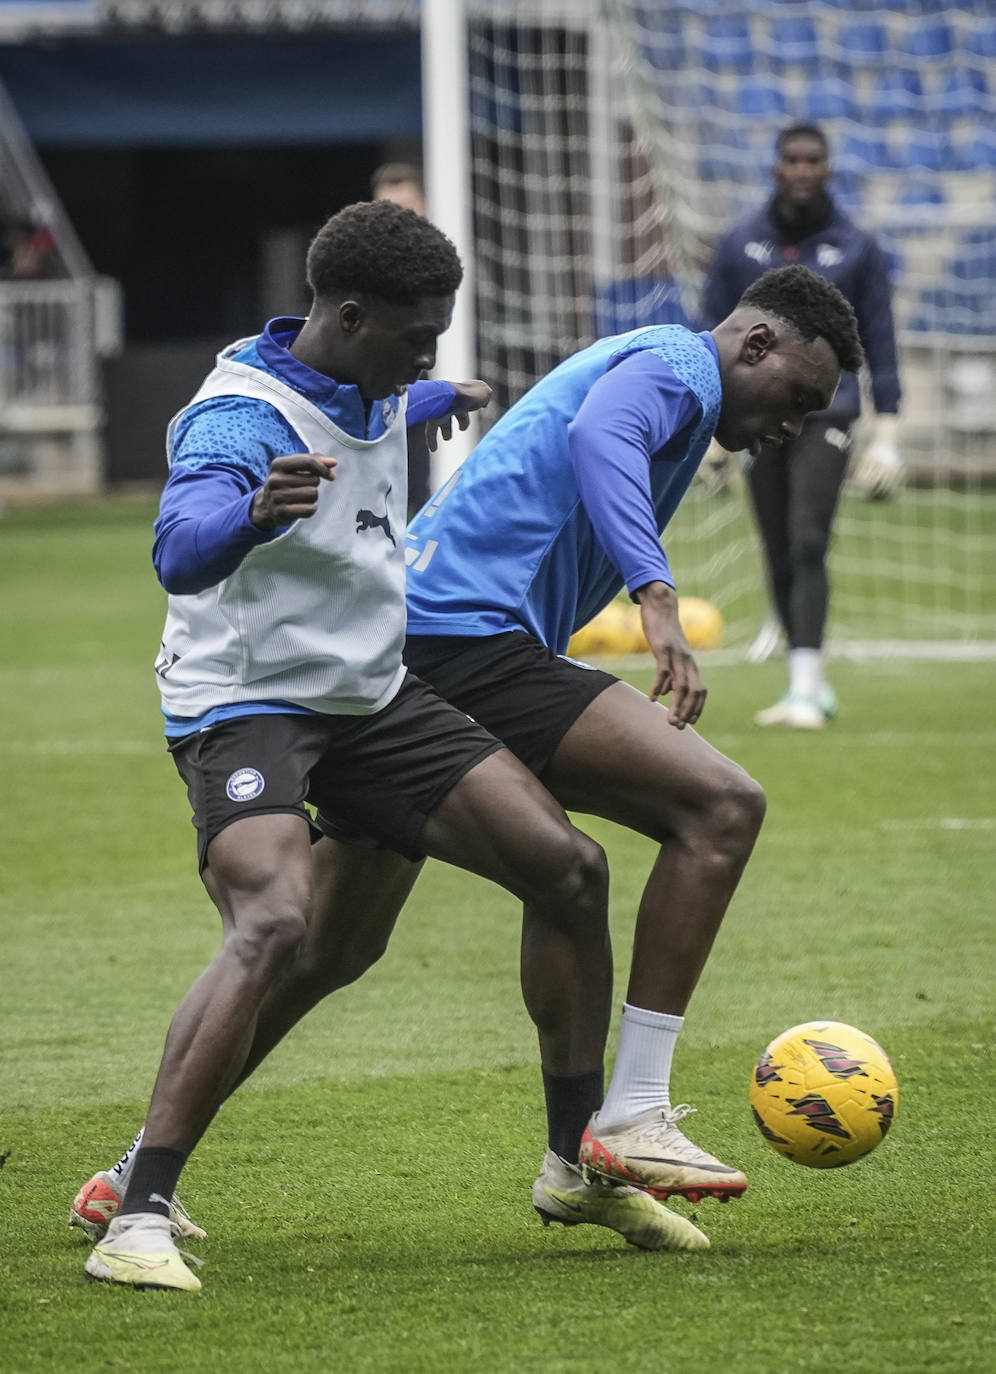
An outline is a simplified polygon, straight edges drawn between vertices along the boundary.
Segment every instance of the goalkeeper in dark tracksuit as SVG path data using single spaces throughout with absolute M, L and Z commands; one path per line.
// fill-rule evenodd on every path
M 831 174 L 826 140 L 819 127 L 797 124 L 783 130 L 777 141 L 773 196 L 764 206 L 733 226 L 719 240 L 704 288 L 700 326 L 710 328 L 723 319 L 748 286 L 770 268 L 798 262 L 828 279 L 843 293 L 855 310 L 869 369 L 876 416 L 872 438 L 852 475 L 868 497 L 884 497 L 894 490 L 903 472 L 895 435 L 900 391 L 888 269 L 884 254 L 873 237 L 855 225 L 839 208 L 826 188 Z M 747 480 L 763 544 L 771 598 L 788 643 L 789 684 L 783 699 L 755 716 L 757 724 L 820 729 L 836 711 L 836 699 L 824 677 L 822 648 L 829 598 L 826 561 L 833 519 L 852 449 L 852 430 L 861 408 L 858 378 L 846 372 L 830 410 L 809 416 L 800 438 L 777 449 L 768 446 L 747 465 Z

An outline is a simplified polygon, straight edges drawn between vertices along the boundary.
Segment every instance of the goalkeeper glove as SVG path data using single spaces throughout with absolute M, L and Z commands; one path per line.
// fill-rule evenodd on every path
M 884 414 L 876 417 L 870 441 L 856 457 L 851 476 L 855 486 L 867 500 L 883 500 L 891 497 L 902 482 L 904 469 L 897 442 L 898 416 L 891 414 Z

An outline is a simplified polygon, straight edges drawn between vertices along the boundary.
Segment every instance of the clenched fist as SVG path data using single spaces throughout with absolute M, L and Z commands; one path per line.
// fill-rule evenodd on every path
M 260 530 L 269 530 L 288 525 L 299 519 L 310 518 L 317 509 L 319 485 L 322 480 L 333 480 L 337 459 L 317 454 L 299 454 L 278 457 L 273 460 L 265 482 L 255 495 L 250 508 L 250 520 Z

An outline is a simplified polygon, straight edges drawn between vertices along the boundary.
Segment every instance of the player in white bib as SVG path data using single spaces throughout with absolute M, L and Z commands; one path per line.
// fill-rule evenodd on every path
M 325 224 L 309 248 L 307 273 L 315 301 L 307 320 L 272 320 L 259 336 L 232 345 L 169 430 L 170 475 L 162 496 L 153 559 L 170 601 L 157 670 L 169 747 L 191 799 L 202 879 L 223 920 L 223 947 L 189 992 L 173 1018 L 140 1142 L 122 1167 L 92 1178 L 73 1204 L 72 1219 L 98 1241 L 85 1266 L 89 1278 L 135 1286 L 197 1290 L 201 1285 L 175 1246 L 176 1235 L 202 1235 L 174 1200 L 179 1173 L 221 1104 L 310 1005 L 361 974 L 382 952 L 424 856 L 438 857 L 502 884 L 557 930 L 568 911 L 579 930 L 605 930 L 608 881 L 603 853 L 497 739 L 406 671 L 402 659 L 405 625 L 406 423 L 426 419 L 445 432 L 491 395 L 484 383 L 417 382 L 434 364 L 437 338 L 449 324 L 462 267 L 451 242 L 428 221 L 387 201 L 350 206 Z M 611 1198 L 615 1227 L 649 1248 L 694 1248 L 707 1243 L 694 1226 L 636 1189 L 591 1185 L 587 1196 Z M 338 815 L 347 814 L 377 848 L 344 845 L 336 836 Z

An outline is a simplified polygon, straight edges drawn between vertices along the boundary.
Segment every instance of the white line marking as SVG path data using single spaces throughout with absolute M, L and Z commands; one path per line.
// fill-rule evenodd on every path
M 957 817 L 941 817 L 939 818 L 905 819 L 884 819 L 879 822 L 880 828 L 892 831 L 917 830 L 975 831 L 991 831 L 996 829 L 996 817 L 961 818 Z

